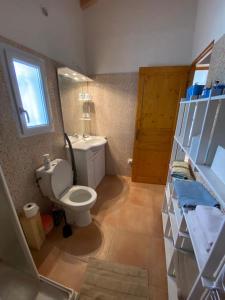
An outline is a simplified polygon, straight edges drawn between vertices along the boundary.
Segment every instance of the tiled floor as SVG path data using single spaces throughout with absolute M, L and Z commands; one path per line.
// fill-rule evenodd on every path
M 94 256 L 106 260 L 148 268 L 149 274 L 149 291 L 150 299 L 157 300 L 162 300 L 167 299 L 167 291 L 166 274 L 163 239 L 162 237 L 161 208 L 164 191 L 163 186 L 134 183 L 128 178 L 124 177 L 108 176 L 103 181 L 97 189 L 98 197 L 97 201 L 92 210 L 94 221 L 91 225 L 85 228 L 75 228 L 72 237 L 65 239 L 62 236 L 62 229 L 58 228 L 48 237 L 40 251 L 33 251 L 34 258 L 40 273 L 67 286 L 79 291 L 83 278 L 89 257 Z

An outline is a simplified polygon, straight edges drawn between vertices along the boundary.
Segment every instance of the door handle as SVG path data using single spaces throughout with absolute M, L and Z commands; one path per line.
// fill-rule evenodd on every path
M 21 114 L 25 114 L 26 116 L 27 122 L 30 123 L 30 118 L 28 113 L 27 110 L 26 111 L 23 107 L 19 107 L 19 113 Z

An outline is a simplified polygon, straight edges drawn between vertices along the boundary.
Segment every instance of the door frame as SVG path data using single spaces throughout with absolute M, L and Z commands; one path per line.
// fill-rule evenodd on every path
M 201 66 L 201 61 L 206 57 L 212 53 L 213 48 L 215 44 L 215 40 L 213 40 L 199 55 L 195 58 L 191 65 L 190 75 L 189 78 L 188 85 L 192 85 L 194 77 L 195 71 L 198 70 L 208 70 L 209 68 L 209 66 Z

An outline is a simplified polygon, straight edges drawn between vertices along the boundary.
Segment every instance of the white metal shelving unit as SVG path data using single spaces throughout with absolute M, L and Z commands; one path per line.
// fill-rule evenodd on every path
M 178 202 L 173 191 L 173 182 L 169 171 L 162 212 L 164 239 L 166 258 L 169 300 L 184 299 L 192 300 L 203 299 L 211 299 L 209 295 L 210 291 L 215 288 L 215 284 L 218 275 L 225 263 L 225 225 L 219 234 L 218 239 L 214 244 L 211 250 L 207 253 L 202 243 L 201 234 L 197 225 L 195 211 L 186 211 L 178 206 Z M 220 204 L 221 208 L 225 208 L 225 184 L 214 172 L 211 168 L 216 152 L 218 146 L 225 148 L 225 95 L 208 98 L 188 101 L 185 99 L 181 99 L 170 164 L 175 160 L 184 160 L 189 162 L 193 172 L 198 174 L 198 178 L 216 198 Z

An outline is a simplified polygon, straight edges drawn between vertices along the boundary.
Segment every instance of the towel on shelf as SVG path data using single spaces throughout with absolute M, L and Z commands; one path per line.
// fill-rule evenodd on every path
M 207 190 L 200 182 L 189 180 L 174 179 L 174 190 L 180 207 L 184 207 L 194 209 L 197 205 L 214 206 L 219 206 L 218 202 L 216 200 Z
M 182 167 L 172 167 L 171 175 L 173 178 L 184 179 L 190 179 L 192 178 L 189 170 Z
M 187 162 L 181 161 L 173 161 L 171 171 L 171 175 L 173 178 L 184 179 L 191 179 L 192 177 L 190 172 L 189 165 Z
M 204 236 L 206 240 L 206 250 L 208 253 L 216 240 L 222 227 L 225 222 L 225 216 L 219 209 L 215 207 L 211 207 L 202 205 L 198 205 L 196 208 L 196 214 L 197 220 L 199 224 L 199 227 L 203 233 Z
M 173 161 L 172 163 L 172 167 L 181 167 L 189 169 L 189 165 L 188 162 L 182 161 Z

